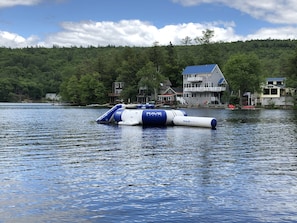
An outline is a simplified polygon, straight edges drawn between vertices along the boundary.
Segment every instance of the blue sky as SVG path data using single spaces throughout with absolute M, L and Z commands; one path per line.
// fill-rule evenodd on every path
M 170 42 L 177 45 L 187 36 L 193 39 L 202 35 L 202 31 L 209 29 L 214 31 L 213 41 L 231 42 L 240 40 L 263 39 L 297 39 L 297 7 L 296 0 L 217 0 L 0 0 L 0 46 L 16 48 L 16 47 L 39 46 L 51 47 L 55 45 L 62 46 L 104 46 L 108 45 L 123 46 L 152 46 L 156 41 L 161 45 L 166 45 Z

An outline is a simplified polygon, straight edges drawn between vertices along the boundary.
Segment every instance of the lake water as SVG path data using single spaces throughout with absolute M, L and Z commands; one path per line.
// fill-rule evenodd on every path
M 107 109 L 53 106 L 44 104 L 7 104 L 1 103 L 0 111 L 0 222 L 159 222 L 297 222 L 297 111 L 285 110 L 234 111 L 215 109 L 185 109 L 188 115 L 217 117 L 217 130 L 186 127 L 146 128 L 134 126 L 99 125 L 94 121 Z

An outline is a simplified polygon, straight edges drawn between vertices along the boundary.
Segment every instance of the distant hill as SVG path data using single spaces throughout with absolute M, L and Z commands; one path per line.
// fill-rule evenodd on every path
M 41 101 L 45 97 L 46 93 L 61 93 L 65 101 L 76 102 L 80 104 L 100 102 L 108 102 L 108 94 L 111 90 L 111 84 L 116 80 L 125 82 L 129 88 L 126 97 L 130 97 L 137 92 L 137 85 L 140 78 L 138 73 L 148 62 L 152 62 L 158 72 L 170 79 L 174 87 L 182 85 L 182 69 L 189 65 L 213 63 L 218 64 L 222 70 L 224 65 L 230 56 L 239 53 L 253 53 L 258 56 L 263 66 L 263 72 L 266 77 L 284 77 L 287 75 L 284 68 L 288 65 L 289 58 L 293 57 L 296 53 L 297 47 L 297 40 L 255 40 L 251 41 L 226 43 L 215 43 L 200 45 L 183 45 L 177 46 L 171 45 L 165 46 L 139 47 L 116 47 L 112 46 L 104 47 L 91 47 L 85 48 L 81 47 L 63 48 L 58 47 L 48 48 L 34 47 L 18 49 L 4 48 L 0 48 L 0 101 L 9 101 L 14 102 L 26 100 Z M 95 82 L 100 82 L 99 86 L 91 86 Z M 81 97 L 83 92 L 85 100 L 74 97 Z M 100 94 L 95 91 L 100 88 Z

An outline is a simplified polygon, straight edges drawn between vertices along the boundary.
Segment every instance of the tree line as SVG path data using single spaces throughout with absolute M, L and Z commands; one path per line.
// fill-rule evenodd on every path
M 108 94 L 114 81 L 121 81 L 126 83 L 122 95 L 123 99 L 134 101 L 138 92 L 139 85 L 144 85 L 152 89 L 156 89 L 156 83 L 169 78 L 173 87 L 182 86 L 182 70 L 188 65 L 211 64 L 218 64 L 233 90 L 241 89 L 252 91 L 257 90 L 263 77 L 286 77 L 288 86 L 297 88 L 297 40 L 265 40 L 241 41 L 229 43 L 211 43 L 212 32 L 204 31 L 203 37 L 195 39 L 196 45 L 187 44 L 191 41 L 185 37 L 185 45 L 174 45 L 170 43 L 166 46 L 159 46 L 157 42 L 150 47 L 117 47 L 113 46 L 101 47 L 73 47 L 69 48 L 54 46 L 52 48 L 34 47 L 12 49 L 4 47 L 0 48 L 0 102 L 18 102 L 26 100 L 37 101 L 42 101 L 46 93 L 56 93 L 62 96 L 63 101 L 79 105 L 84 105 L 94 103 L 105 103 L 109 101 Z

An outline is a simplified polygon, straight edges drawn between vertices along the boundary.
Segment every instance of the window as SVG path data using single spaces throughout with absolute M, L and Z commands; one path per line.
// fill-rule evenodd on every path
M 263 95 L 269 95 L 269 89 L 265 88 L 263 91 Z
M 277 89 L 271 89 L 271 95 L 277 95 L 277 91 L 278 93 Z

